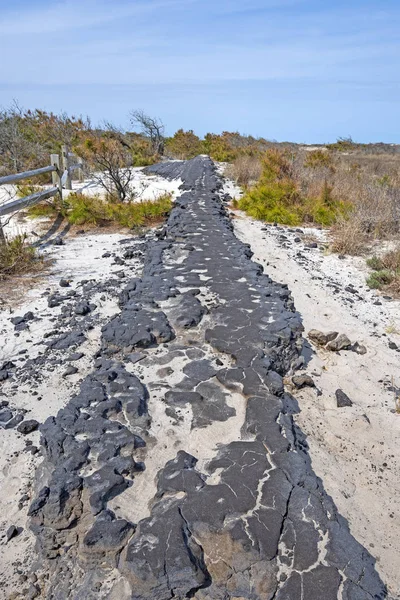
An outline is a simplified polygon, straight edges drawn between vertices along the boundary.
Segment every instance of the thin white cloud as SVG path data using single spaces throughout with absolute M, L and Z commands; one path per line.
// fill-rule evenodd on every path
M 186 5 L 194 0 L 146 0 L 131 2 L 108 2 L 93 0 L 82 2 L 75 0 L 64 0 L 39 9 L 36 7 L 32 9 L 21 11 L 4 11 L 0 16 L 0 35 L 13 37 L 32 34 L 36 35 L 64 31 L 89 28 L 119 20 L 135 17 L 141 17 L 163 8 L 173 8 Z

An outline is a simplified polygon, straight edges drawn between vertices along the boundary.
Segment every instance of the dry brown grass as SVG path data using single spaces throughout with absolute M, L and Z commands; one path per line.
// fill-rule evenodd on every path
M 226 175 L 235 181 L 240 185 L 244 187 L 247 187 L 257 182 L 261 176 L 262 170 L 262 164 L 260 158 L 256 156 L 240 156 L 231 164 L 227 167 Z
M 292 154 L 293 174 L 303 194 L 310 197 L 318 197 L 327 185 L 333 201 L 345 201 L 351 208 L 345 219 L 341 217 L 332 229 L 333 240 L 332 249 L 337 252 L 349 254 L 362 254 L 371 240 L 378 239 L 396 238 L 400 236 L 400 155 L 387 153 L 375 154 L 366 154 L 361 151 L 347 154 L 329 152 L 329 160 L 326 153 L 300 151 Z
M 26 236 L 17 236 L 8 243 L 6 244 L 0 244 L 0 280 L 13 275 L 19 275 L 30 272 L 37 272 L 44 268 L 44 262 L 40 256 L 38 256 L 36 250 L 26 242 Z
M 366 252 L 368 245 L 368 236 L 360 224 L 353 217 L 348 220 L 342 219 L 331 228 L 332 238 L 331 250 L 340 254 L 360 255 Z
M 317 148 L 312 150 L 301 147 L 274 148 L 274 152 L 287 167 L 286 175 L 297 195 L 309 209 L 315 208 L 313 222 L 332 227 L 333 250 L 345 254 L 362 254 L 373 240 L 400 239 L 400 153 L 389 147 L 360 146 L 349 143 L 344 152 L 333 148 Z M 255 156 L 241 155 L 227 169 L 227 174 L 245 188 L 244 198 L 241 202 L 243 209 L 253 217 L 268 221 L 271 211 L 262 210 L 265 204 L 274 205 L 274 220 L 292 225 L 302 219 L 302 215 L 287 215 L 285 201 L 272 194 L 271 186 L 265 186 L 271 179 L 266 169 L 268 151 Z M 276 186 L 282 188 L 282 178 L 277 177 Z M 320 204 L 324 211 L 317 209 Z

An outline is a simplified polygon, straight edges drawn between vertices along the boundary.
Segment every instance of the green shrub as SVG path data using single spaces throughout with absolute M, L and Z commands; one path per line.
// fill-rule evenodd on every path
M 374 256 L 366 261 L 368 266 L 373 269 L 373 271 L 366 280 L 368 286 L 373 289 L 382 289 L 392 293 L 397 297 L 400 293 L 400 247 L 398 247 L 386 253 L 381 257 Z
M 383 269 L 384 268 L 382 262 L 382 260 L 376 256 L 374 256 L 366 260 L 367 266 L 368 266 L 372 269 L 378 271 Z
M 372 272 L 366 281 L 368 286 L 373 289 L 379 289 L 392 283 L 394 279 L 395 275 L 391 271 L 387 270 L 380 270 Z
M 165 195 L 153 201 L 131 202 L 124 203 L 112 201 L 104 201 L 98 196 L 85 196 L 81 194 L 70 194 L 66 202 L 66 218 L 71 224 L 78 225 L 88 224 L 89 225 L 102 226 L 114 224 L 129 228 L 134 228 L 154 224 L 164 219 L 168 214 L 172 206 L 171 196 Z
M 31 195 L 37 192 L 41 191 L 42 188 L 40 186 L 32 184 L 17 184 L 16 186 L 17 194 L 19 198 L 23 198 L 27 196 Z
M 265 154 L 262 161 L 263 169 L 259 183 L 245 194 L 238 203 L 239 208 L 254 218 L 269 222 L 278 222 L 282 224 L 294 226 L 302 223 L 306 223 L 330 226 L 335 222 L 339 215 L 343 216 L 349 213 L 350 206 L 343 202 L 334 200 L 332 196 L 332 189 L 326 181 L 319 198 L 308 198 L 303 196 L 296 181 L 292 176 L 292 166 L 288 153 L 273 149 L 269 149 Z
M 41 202 L 37 204 L 30 206 L 27 210 L 27 215 L 31 218 L 49 217 L 53 217 L 62 212 L 62 208 L 60 202 L 54 201 L 50 202 Z
M 166 140 L 165 144 L 165 148 L 168 154 L 179 159 L 190 159 L 195 157 L 203 152 L 203 145 L 199 137 L 192 130 L 186 131 L 179 129 L 174 135 Z
M 321 168 L 328 168 L 333 169 L 333 160 L 331 154 L 325 150 L 319 149 L 307 153 L 304 163 L 304 167 L 314 169 Z

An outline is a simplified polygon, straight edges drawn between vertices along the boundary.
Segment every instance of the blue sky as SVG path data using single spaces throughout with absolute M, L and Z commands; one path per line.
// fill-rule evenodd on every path
M 400 142 L 400 4 L 399 0 L 76 0 L 51 1 L 0 0 L 0 36 L 2 55 L 0 66 L 0 105 L 7 106 L 15 98 L 25 107 L 89 115 L 96 124 L 105 118 L 127 128 L 129 111 L 138 107 L 160 117 L 170 134 L 180 127 L 195 130 L 200 136 L 209 131 L 230 130 L 281 141 L 324 142 L 349 135 L 358 141 Z

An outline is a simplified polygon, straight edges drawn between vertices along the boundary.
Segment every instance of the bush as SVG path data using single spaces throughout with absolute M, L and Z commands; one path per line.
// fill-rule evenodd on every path
M 388 252 L 381 257 L 374 256 L 366 261 L 368 266 L 374 270 L 367 279 L 367 285 L 373 289 L 381 289 L 389 291 L 395 295 L 400 295 L 400 246 L 396 249 Z
M 370 288 L 375 289 L 379 289 L 393 282 L 394 276 L 389 270 L 380 270 L 378 271 L 374 271 L 367 279 L 367 284 Z
M 27 215 L 31 218 L 54 217 L 61 213 L 62 215 L 63 210 L 60 202 L 52 201 L 54 202 L 41 202 L 37 204 L 30 206 L 27 210 Z
M 40 186 L 27 183 L 29 184 L 17 184 L 16 187 L 17 195 L 19 198 L 23 198 L 27 196 L 31 195 L 37 192 L 41 191 L 42 188 Z
M 318 168 L 326 168 L 333 169 L 333 159 L 331 154 L 325 150 L 320 149 L 313 151 L 307 153 L 306 159 L 304 162 L 304 166 L 307 168 L 317 169 Z
M 332 239 L 331 250 L 341 254 L 358 255 L 364 253 L 367 247 L 368 237 L 365 231 L 361 226 L 358 220 L 352 215 L 348 218 L 339 217 L 338 221 L 334 225 L 332 229 Z
M 0 278 L 4 279 L 6 276 L 24 273 L 30 271 L 34 268 L 38 268 L 44 264 L 41 258 L 37 256 L 36 250 L 26 242 L 26 236 L 19 235 L 6 244 L 0 244 Z
M 113 224 L 117 224 L 123 227 L 134 228 L 154 224 L 163 220 L 168 214 L 172 206 L 171 196 L 167 195 L 163 196 L 154 201 L 146 201 L 134 203 L 118 203 L 111 201 L 105 201 L 97 196 L 86 196 L 79 194 L 71 194 L 66 201 L 66 211 L 65 215 L 67 219 L 71 224 L 78 225 L 88 224 L 98 226 L 105 226 Z
M 383 269 L 383 267 L 382 260 L 376 256 L 374 256 L 366 260 L 367 266 L 368 266 L 372 269 L 378 271 Z
M 343 202 L 334 200 L 331 187 L 325 182 L 319 197 L 308 197 L 303 194 L 300 186 L 294 177 L 294 167 L 289 154 L 275 149 L 269 149 L 262 158 L 262 173 L 258 184 L 248 191 L 238 203 L 240 209 L 255 218 L 270 222 L 274 222 L 294 226 L 303 223 L 317 224 L 325 226 L 331 226 L 340 215 L 344 215 L 349 211 L 349 207 Z
M 230 165 L 228 167 L 225 172 L 228 177 L 234 180 L 240 185 L 246 187 L 257 182 L 261 176 L 262 170 L 262 164 L 260 158 L 257 156 L 240 156 Z
M 165 148 L 168 154 L 177 159 L 190 159 L 195 157 L 203 152 L 203 146 L 201 140 L 192 130 L 186 131 L 179 129 L 174 135 L 173 137 L 167 139 L 165 143 Z

